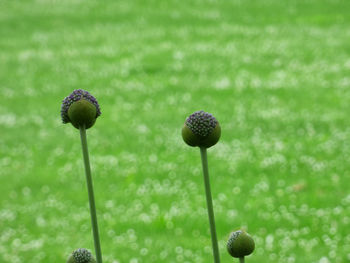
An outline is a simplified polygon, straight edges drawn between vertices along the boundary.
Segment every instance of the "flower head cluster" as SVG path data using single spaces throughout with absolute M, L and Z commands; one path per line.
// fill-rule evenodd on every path
M 75 90 L 68 96 L 63 100 L 61 108 L 61 116 L 63 123 L 69 123 L 70 121 L 68 114 L 69 107 L 75 102 L 84 99 L 92 103 L 96 108 L 96 118 L 101 115 L 101 113 L 99 105 L 95 97 L 93 96 L 88 92 L 81 89 L 76 89 L 78 90 Z
M 196 111 L 187 118 L 185 123 L 191 131 L 195 134 L 199 136 L 204 137 L 208 136 L 214 129 L 216 126 L 218 122 L 215 117 L 211 114 L 203 111 Z
M 72 254 L 74 259 L 76 263 L 90 263 L 91 259 L 92 261 L 92 256 L 91 252 L 84 248 L 78 248 L 80 249 L 76 249 Z

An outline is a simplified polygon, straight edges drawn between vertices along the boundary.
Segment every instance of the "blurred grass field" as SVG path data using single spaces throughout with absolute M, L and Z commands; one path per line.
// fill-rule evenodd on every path
M 350 1 L 335 0 L 187 1 L 163 0 L 99 1 L 63 0 L 14 1 L 0 0 L 0 263 L 64 262 L 74 248 L 85 247 L 93 251 L 93 247 L 79 133 L 70 125 L 62 125 L 59 112 L 62 99 L 74 89 L 80 88 L 90 91 L 100 102 L 102 114 L 88 135 L 104 262 L 110 263 L 213 262 L 203 183 L 198 149 L 188 147 L 182 142 L 181 129 L 185 118 L 194 111 L 203 109 L 213 114 L 221 122 L 222 138 L 218 145 L 209 149 L 208 156 L 216 222 L 222 262 L 237 262 L 227 255 L 225 243 L 231 230 L 243 227 L 255 238 L 256 250 L 246 261 L 250 263 L 265 262 L 274 263 L 342 263 L 350 261 L 350 44 Z

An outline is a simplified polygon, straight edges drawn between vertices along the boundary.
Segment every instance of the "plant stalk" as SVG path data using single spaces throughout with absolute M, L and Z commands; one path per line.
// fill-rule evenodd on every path
M 219 251 L 218 246 L 216 231 L 214 214 L 210 186 L 209 174 L 208 170 L 207 151 L 208 150 L 204 147 L 200 147 L 201 158 L 203 171 L 204 180 L 206 196 L 208 214 L 210 226 L 213 253 L 214 261 L 216 263 L 220 263 Z
M 98 227 L 95 202 L 94 196 L 93 185 L 91 174 L 91 171 L 89 157 L 86 133 L 85 125 L 79 127 L 82 147 L 83 156 L 84 160 L 85 172 L 87 185 L 89 201 L 91 218 L 91 222 L 92 226 L 94 242 L 96 257 L 97 263 L 102 263 L 102 255 L 101 251 L 99 234 Z
M 246 258 L 243 257 L 239 258 L 240 263 L 245 263 L 245 259 Z

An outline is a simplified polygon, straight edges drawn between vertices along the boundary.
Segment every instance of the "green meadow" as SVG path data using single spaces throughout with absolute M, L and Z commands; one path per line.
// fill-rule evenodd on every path
M 87 132 L 104 262 L 109 263 L 213 263 L 212 252 L 199 149 L 186 146 L 182 139 L 181 129 L 187 116 L 198 109 L 210 112 L 219 120 L 222 130 L 220 142 L 208 150 L 209 168 L 218 238 L 222 263 L 239 262 L 226 253 L 226 242 L 231 231 L 242 228 L 252 235 L 256 244 L 255 252 L 245 259 L 247 263 L 344 263 L 350 260 L 350 0 L 187 0 L 112 1 L 52 0 L 0 0 L 0 263 L 64 263 L 72 250 L 83 247 L 94 251 L 79 131 L 69 124 L 61 124 L 60 109 L 62 100 L 75 89 L 85 89 L 96 97 L 101 107 L 102 114 Z

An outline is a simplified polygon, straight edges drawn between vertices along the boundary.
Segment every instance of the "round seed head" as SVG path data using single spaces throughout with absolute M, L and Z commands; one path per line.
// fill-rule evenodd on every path
M 221 128 L 218 121 L 216 119 L 212 114 L 202 111 L 196 111 L 187 118 L 183 127 L 182 132 L 182 136 L 184 141 L 189 145 L 194 147 L 196 146 L 209 148 L 217 143 L 220 137 L 221 133 Z
M 67 263 L 96 263 L 96 261 L 90 251 L 84 248 L 81 248 L 74 250 L 67 260 Z
M 92 127 L 96 120 L 101 114 L 100 108 L 96 98 L 92 96 L 89 92 L 79 89 L 74 91 L 63 100 L 61 108 L 61 117 L 63 123 L 72 123 L 73 127 L 79 128 L 79 126 L 85 125 L 85 128 L 89 128 Z
M 227 250 L 232 257 L 238 258 L 243 257 L 249 255 L 253 252 L 255 248 L 255 244 L 254 241 L 250 235 L 244 231 L 240 230 L 239 230 L 232 233 L 231 234 L 227 243 Z

